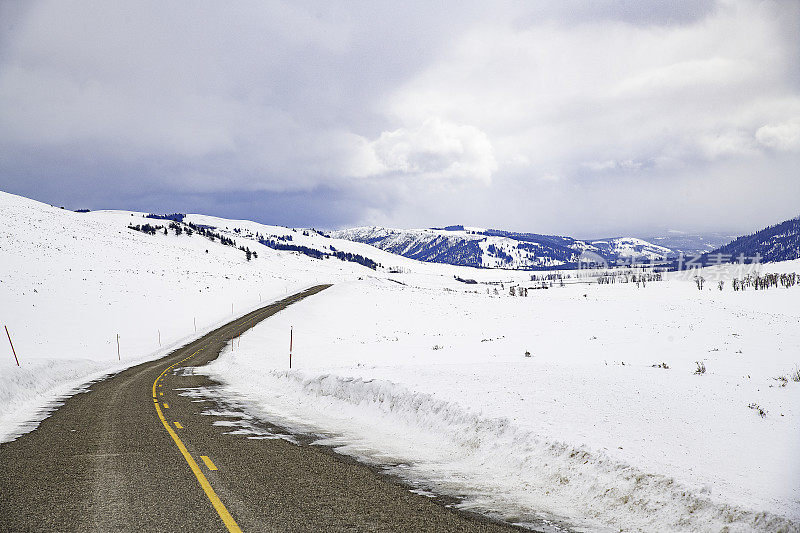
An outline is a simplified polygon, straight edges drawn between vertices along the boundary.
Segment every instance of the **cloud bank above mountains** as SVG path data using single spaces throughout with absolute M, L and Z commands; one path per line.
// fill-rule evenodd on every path
M 794 2 L 708 1 L 655 4 L 609 1 L 487 4 L 257 2 L 228 5 L 211 2 L 197 4 L 41 2 L 0 5 L 0 189 L 70 206 L 202 211 L 275 223 L 334 227 L 357 224 L 428 226 L 457 223 L 586 236 L 675 228 L 748 230 L 798 214 L 800 191 L 800 5 Z

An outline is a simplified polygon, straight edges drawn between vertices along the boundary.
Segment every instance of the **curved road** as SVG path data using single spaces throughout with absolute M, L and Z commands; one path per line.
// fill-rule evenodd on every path
M 411 531 L 496 532 L 517 530 L 473 515 L 460 513 L 410 491 L 363 465 L 338 458 L 314 446 L 293 444 L 281 439 L 250 439 L 230 434 L 225 426 L 214 425 L 215 417 L 204 414 L 209 405 L 179 392 L 183 389 L 216 385 L 207 378 L 180 369 L 202 365 L 216 358 L 225 343 L 292 303 L 327 288 L 323 284 L 264 307 L 227 324 L 158 360 L 138 365 L 90 386 L 89 391 L 71 397 L 35 430 L 10 443 L 0 444 L 0 531 L 281 531 Z

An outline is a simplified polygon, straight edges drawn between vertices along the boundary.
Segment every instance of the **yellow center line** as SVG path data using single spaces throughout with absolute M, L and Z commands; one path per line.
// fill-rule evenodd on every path
M 156 386 L 162 387 L 161 381 L 168 372 L 209 346 L 211 341 L 185 358 L 167 367 L 154 381 L 152 389 L 155 410 L 164 427 L 175 443 L 215 509 L 230 533 L 241 533 L 241 529 L 218 496 L 180 438 L 167 421 L 159 404 Z M 273 305 L 268 308 L 250 317 L 244 324 L 249 324 L 269 313 L 274 313 Z M 210 470 L 218 470 L 213 462 L 206 456 L 199 456 Z M 174 424 L 177 429 L 183 429 L 183 426 L 175 420 Z M 163 403 L 164 409 L 168 408 L 168 403 Z M 214 340 L 222 340 L 216 336 Z M 294 299 L 287 302 L 293 303 Z M 163 396 L 163 392 L 158 395 Z
M 181 439 L 168 423 L 157 401 L 156 388 L 156 383 L 173 367 L 169 367 L 154 381 L 152 389 L 155 408 L 158 416 L 167 432 L 169 433 L 175 443 L 215 509 L 230 533 L 241 533 L 241 529 L 213 489 L 205 476 L 194 459 L 188 451 Z M 199 352 L 202 349 L 199 349 L 188 357 L 181 361 L 182 362 Z
M 208 456 L 200 456 L 203 461 L 209 470 L 218 470 L 218 469 Z

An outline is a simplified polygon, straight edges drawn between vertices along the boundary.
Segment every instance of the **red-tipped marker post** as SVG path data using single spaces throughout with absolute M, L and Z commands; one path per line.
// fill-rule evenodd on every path
M 11 346 L 13 355 L 14 355 L 17 366 L 19 367 L 20 365 L 11 339 L 7 326 L 4 326 L 6 331 L 9 342 Z

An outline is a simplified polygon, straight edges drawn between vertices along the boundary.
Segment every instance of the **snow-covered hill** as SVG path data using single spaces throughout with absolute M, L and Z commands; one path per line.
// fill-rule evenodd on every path
M 734 260 L 742 255 L 748 258 L 759 257 L 762 262 L 770 262 L 791 260 L 800 258 L 800 216 L 766 228 L 750 235 L 740 237 L 725 245 L 713 251 L 708 255 L 722 254 Z
M 17 368 L 4 331 L 0 349 L 0 442 L 31 426 L 20 423 L 35 419 L 41 407 L 88 380 L 162 354 L 235 315 L 243 314 L 260 304 L 313 284 L 370 277 L 393 270 L 412 272 L 432 285 L 458 285 L 449 266 L 420 263 L 363 244 L 323 237 L 316 232 L 192 214 L 174 220 L 146 218 L 146 213 L 119 211 L 72 212 L 0 191 L 0 328 L 7 325 L 22 366 Z M 251 249 L 251 260 L 241 248 Z M 370 268 L 361 263 L 384 265 Z
M 632 237 L 621 237 L 603 240 L 594 240 L 589 243 L 598 249 L 601 256 L 610 261 L 621 259 L 621 260 L 642 262 L 663 260 L 665 258 L 674 256 L 675 252 L 669 248 L 651 243 L 644 240 Z
M 588 271 L 554 271 L 531 281 L 531 272 L 420 262 L 362 243 L 325 236 L 317 232 L 200 215 L 148 218 L 146 213 L 111 211 L 76 213 L 0 192 L 0 328 L 7 324 L 22 366 L 17 367 L 5 338 L 0 343 L 0 441 L 32 428 L 49 403 L 96 378 L 161 354 L 256 306 L 317 283 L 334 283 L 334 287 L 288 308 L 244 335 L 235 352 L 227 351 L 205 370 L 234 394 L 246 399 L 253 416 L 315 434 L 321 443 L 387 468 L 416 487 L 456 497 L 462 507 L 544 527 L 547 519 L 591 531 L 800 531 L 800 455 L 796 437 L 800 431 L 800 383 L 791 379 L 800 361 L 792 347 L 800 345 L 799 286 L 733 291 L 730 277 L 743 275 L 736 264 L 704 269 L 707 284 L 701 292 L 685 272 L 666 273 L 665 280 L 629 284 L 630 270 L 622 270 L 615 284 Z M 513 243 L 531 243 L 569 254 L 602 249 L 598 244 L 556 237 L 499 234 L 476 227 L 437 233 L 476 236 L 479 245 L 512 253 Z M 639 241 L 606 242 L 610 253 L 647 250 Z M 294 325 L 295 367 L 286 369 L 286 332 Z M 800 261 L 761 265 L 768 272 L 800 272 Z M 695 360 L 706 364 L 707 373 L 695 375 Z
M 574 265 L 585 251 L 596 254 L 610 263 L 618 261 L 643 261 L 658 260 L 677 255 L 671 249 L 631 237 L 624 237 L 593 241 L 584 241 L 566 237 L 512 232 L 455 226 L 438 229 L 393 229 L 377 227 L 361 227 L 330 232 L 333 237 L 369 244 L 392 253 L 422 261 L 475 267 L 513 269 L 538 269 Z

